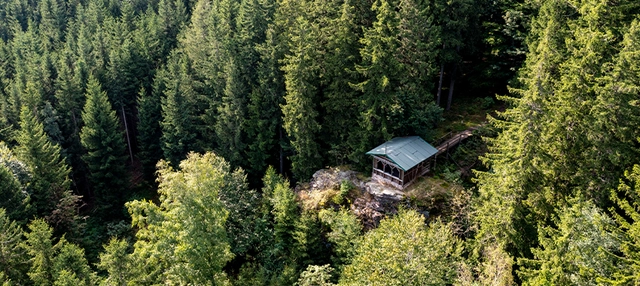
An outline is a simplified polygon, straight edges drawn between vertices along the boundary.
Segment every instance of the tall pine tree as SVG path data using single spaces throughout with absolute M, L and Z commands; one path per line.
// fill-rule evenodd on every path
M 77 205 L 79 197 L 72 195 L 69 189 L 71 182 L 68 176 L 70 169 L 60 154 L 60 147 L 50 142 L 43 130 L 43 126 L 29 109 L 23 107 L 21 113 L 20 130 L 15 138 L 19 145 L 14 149 L 19 159 L 26 164 L 31 174 L 32 178 L 29 184 L 29 189 L 36 215 L 42 217 L 46 217 L 48 221 L 54 225 L 58 225 L 57 229 L 69 230 L 77 225 Z
M 89 170 L 89 177 L 95 199 L 95 208 L 100 215 L 112 215 L 116 217 L 122 216 L 124 204 L 129 194 L 129 185 L 126 161 L 126 147 L 123 134 L 120 128 L 118 119 L 108 99 L 106 92 L 102 91 L 101 86 L 95 78 L 90 77 L 87 86 L 86 103 L 82 112 L 82 118 L 85 124 L 80 133 L 81 142 L 86 152 L 82 157 Z

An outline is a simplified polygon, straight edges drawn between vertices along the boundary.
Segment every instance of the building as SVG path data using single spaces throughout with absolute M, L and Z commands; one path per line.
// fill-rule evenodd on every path
M 419 177 L 427 173 L 430 169 L 434 158 L 438 150 L 418 136 L 413 136 L 409 137 L 398 137 L 391 140 L 380 145 L 366 153 L 373 156 L 373 165 L 372 178 L 386 182 L 399 189 L 403 189 L 412 183 Z

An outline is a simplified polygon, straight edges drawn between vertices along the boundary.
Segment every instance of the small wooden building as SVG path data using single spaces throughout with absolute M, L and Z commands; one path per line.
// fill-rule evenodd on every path
M 373 156 L 373 165 L 372 178 L 384 181 L 401 190 L 408 186 L 419 177 L 427 173 L 430 169 L 432 161 L 438 150 L 418 136 L 412 136 L 410 137 L 398 137 L 391 140 L 380 145 L 366 153 Z

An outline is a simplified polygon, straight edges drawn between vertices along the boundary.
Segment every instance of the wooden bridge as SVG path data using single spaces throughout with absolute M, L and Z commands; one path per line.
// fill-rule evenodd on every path
M 448 151 L 449 149 L 454 147 L 464 140 L 473 135 L 473 131 L 474 131 L 479 127 L 473 127 L 458 133 L 450 132 L 434 142 L 438 151 L 436 154 L 436 156 Z

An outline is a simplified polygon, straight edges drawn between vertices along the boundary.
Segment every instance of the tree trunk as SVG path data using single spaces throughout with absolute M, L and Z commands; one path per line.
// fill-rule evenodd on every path
M 282 127 L 279 127 L 279 160 L 280 174 L 284 174 L 284 168 L 283 164 L 284 156 L 283 152 L 284 152 L 282 145 L 283 137 L 283 132 Z
M 436 100 L 437 106 L 440 106 L 441 93 L 442 89 L 443 78 L 444 68 L 444 62 L 443 64 L 442 62 L 440 71 L 439 82 L 437 92 L 437 98 Z
M 456 79 L 457 65 L 455 65 L 453 71 L 451 75 L 450 85 L 449 89 L 448 100 L 446 110 L 450 110 L 454 88 L 455 80 Z
M 125 129 L 125 133 L 126 135 L 129 152 L 132 165 L 133 165 L 133 157 L 131 143 L 128 129 L 126 116 L 123 105 L 121 110 L 122 112 Z
M 437 93 L 437 98 L 436 100 L 437 106 L 440 106 L 441 93 L 442 89 L 443 78 L 444 70 L 444 64 L 445 66 L 444 60 L 442 60 L 440 72 L 438 88 Z M 446 46 L 444 43 L 443 46 L 442 50 L 444 51 L 444 50 Z

